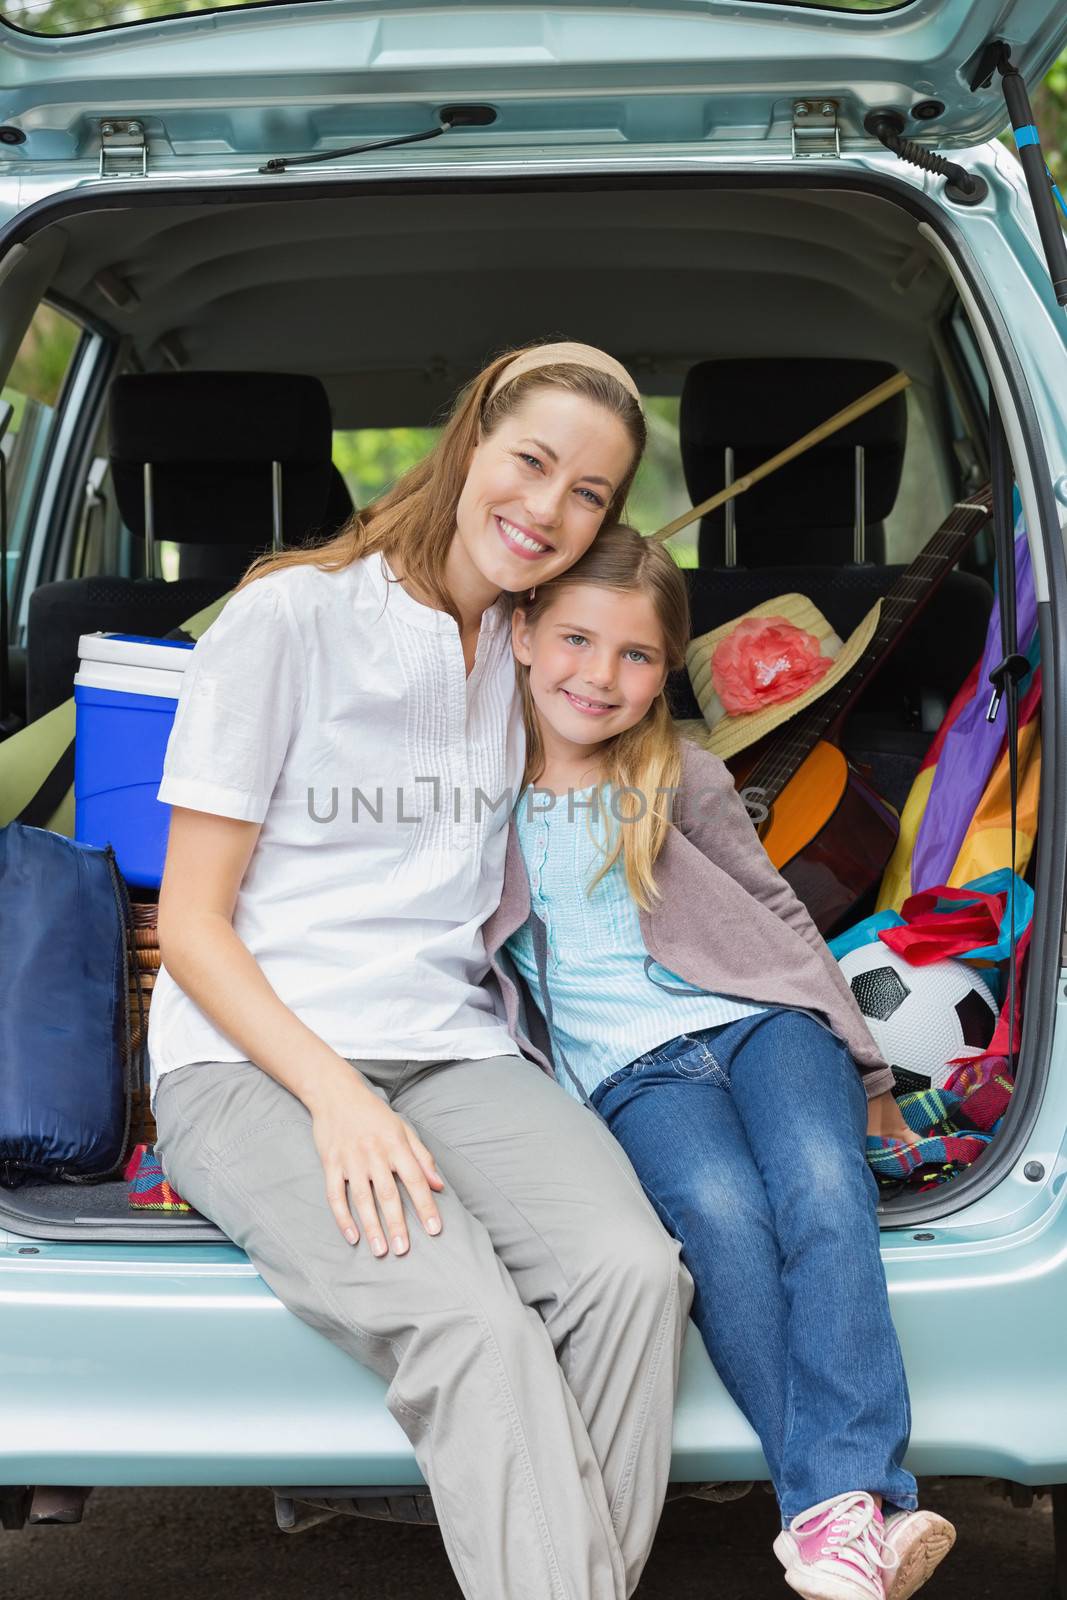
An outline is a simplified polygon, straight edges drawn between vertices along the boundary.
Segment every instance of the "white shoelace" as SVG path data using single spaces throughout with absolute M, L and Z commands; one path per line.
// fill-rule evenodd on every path
M 821 1533 L 825 1536 L 820 1549 L 820 1557 L 843 1560 L 870 1584 L 880 1591 L 884 1588 L 878 1571 L 892 1571 L 899 1563 L 899 1556 L 885 1543 L 883 1530 L 876 1521 L 876 1507 L 870 1493 L 857 1491 L 836 1496 L 810 1508 L 790 1523 L 790 1531 L 805 1538 Z

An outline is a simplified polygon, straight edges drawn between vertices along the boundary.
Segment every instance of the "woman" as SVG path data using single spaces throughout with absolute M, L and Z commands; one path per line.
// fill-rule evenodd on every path
M 507 818 L 525 761 L 504 596 L 564 571 L 620 511 L 645 441 L 634 381 L 614 359 L 586 345 L 537 346 L 491 363 L 466 391 L 432 455 L 325 546 L 259 560 L 195 651 L 185 677 L 159 796 L 174 807 L 158 918 L 164 967 L 153 998 L 149 1043 L 160 1152 L 169 1180 L 240 1245 L 287 1307 L 389 1381 L 388 1405 L 414 1445 L 461 1589 L 473 1600 L 606 1600 L 633 1592 L 649 1549 L 666 1488 L 676 1368 L 691 1285 L 615 1140 L 514 1046 L 487 986 L 482 925 L 501 895 Z

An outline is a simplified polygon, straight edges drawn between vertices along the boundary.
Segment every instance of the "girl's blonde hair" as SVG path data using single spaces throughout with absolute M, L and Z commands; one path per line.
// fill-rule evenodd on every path
M 615 738 L 606 752 L 604 778 L 611 786 L 619 824 L 605 846 L 605 861 L 588 885 L 590 893 L 621 856 L 628 888 L 638 905 L 647 912 L 658 895 L 652 870 L 670 828 L 670 795 L 660 792 L 678 787 L 681 773 L 681 753 L 665 694 L 662 690 L 641 721 Z M 583 584 L 627 593 L 639 592 L 649 596 L 662 631 L 668 672 L 683 666 L 690 628 L 688 597 L 683 574 L 663 545 L 644 537 L 631 527 L 619 523 L 603 526 L 593 544 L 572 567 L 536 588 L 533 599 L 515 602 L 530 626 L 536 626 L 565 591 Z M 535 783 L 544 768 L 544 750 L 529 681 L 529 668 L 517 663 L 527 743 L 525 783 Z
M 401 571 L 437 607 L 460 621 L 458 610 L 444 582 L 445 560 L 456 529 L 457 508 L 473 452 L 481 438 L 489 435 L 537 389 L 552 388 L 586 397 L 620 419 L 634 444 L 632 464 L 605 513 L 606 523 L 619 518 L 646 442 L 646 424 L 638 401 L 614 376 L 599 370 L 571 363 L 549 365 L 518 375 L 493 396 L 491 392 L 498 376 L 523 350 L 510 350 L 492 361 L 460 394 L 441 435 L 429 454 L 365 509 L 355 511 L 338 533 L 321 543 L 264 554 L 252 563 L 237 586 L 238 590 L 262 576 L 289 567 L 312 564 L 326 571 L 339 571 L 376 550 L 397 560 Z

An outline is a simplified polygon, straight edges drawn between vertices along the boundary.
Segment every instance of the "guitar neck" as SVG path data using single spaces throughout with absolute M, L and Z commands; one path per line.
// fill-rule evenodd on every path
M 943 525 L 882 599 L 877 629 L 866 651 L 830 693 L 815 701 L 804 713 L 789 721 L 746 776 L 747 790 L 758 790 L 763 803 L 771 806 L 818 742 L 845 716 L 910 626 L 914 623 L 947 575 L 989 519 L 992 505 L 991 492 L 985 488 L 966 502 L 957 503 Z

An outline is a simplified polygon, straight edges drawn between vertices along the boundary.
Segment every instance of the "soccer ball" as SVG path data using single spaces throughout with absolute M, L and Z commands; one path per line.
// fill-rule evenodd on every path
M 878 939 L 842 956 L 839 963 L 877 1045 L 894 1070 L 898 1089 L 940 1088 L 955 1069 L 947 1064 L 955 1058 L 980 1055 L 987 1049 L 993 1035 L 998 1013 L 991 990 L 975 971 L 959 961 L 947 958 L 925 966 L 912 965 Z

